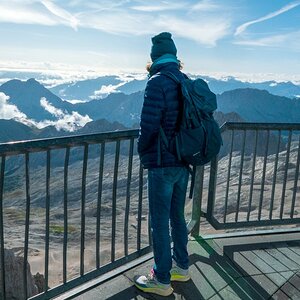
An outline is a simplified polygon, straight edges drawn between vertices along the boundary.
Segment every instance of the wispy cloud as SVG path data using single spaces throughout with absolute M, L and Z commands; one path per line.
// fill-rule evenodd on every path
M 233 43 L 240 45 L 257 46 L 277 46 L 287 40 L 287 35 L 281 34 L 283 35 L 277 35 L 266 37 L 255 39 L 250 39 L 240 40 Z
M 108 96 L 109 94 L 114 93 L 118 93 L 117 89 L 121 86 L 125 84 L 125 82 L 122 82 L 116 85 L 108 84 L 110 85 L 102 85 L 100 90 L 96 90 L 93 95 L 88 98 L 92 99 L 102 99 Z
M 155 17 L 155 22 L 153 22 L 153 16 L 145 13 L 131 13 L 119 11 L 109 13 L 107 12 L 100 17 L 99 14 L 90 14 L 82 15 L 80 21 L 82 26 L 88 27 L 115 34 L 129 35 L 138 35 L 155 34 L 161 31 L 170 31 L 175 35 L 186 38 L 208 46 L 214 46 L 218 40 L 229 34 L 230 22 L 229 18 L 222 18 L 219 16 L 205 16 L 199 17 L 199 13 L 197 16 L 181 17 L 177 17 L 173 14 L 163 12 Z
M 63 9 L 52 2 L 48 0 L 26 0 L 22 1 L 16 0 L 11 0 L 9 1 L 0 1 L 0 22 L 16 23 L 21 24 L 34 24 L 50 26 L 59 25 L 64 25 L 69 26 L 75 29 L 77 28 L 78 20 L 74 16 L 64 9 Z
M 220 18 L 220 5 L 216 5 L 214 1 L 210 0 L 205 0 L 197 2 L 193 5 L 185 0 L 175 1 L 152 1 L 150 5 L 146 0 L 128 0 L 110 1 L 104 0 L 100 3 L 96 1 L 88 1 L 74 0 L 66 2 L 62 2 L 47 0 L 11 0 L 9 1 L 0 1 L 0 22 L 5 22 L 25 24 L 37 24 L 50 26 L 59 25 L 69 26 L 75 29 L 80 28 L 91 28 L 108 33 L 120 35 L 144 35 L 155 34 L 161 31 L 172 31 L 174 35 L 178 35 L 205 45 L 214 46 L 218 40 L 227 35 L 230 21 L 227 15 Z M 222 14 L 227 10 L 223 6 Z M 153 13 L 157 14 L 154 18 Z
M 79 128 L 84 126 L 84 125 L 93 120 L 87 115 L 83 116 L 77 112 L 73 110 L 71 114 L 69 114 L 62 111 L 62 110 L 55 107 L 50 103 L 48 102 L 46 98 L 42 97 L 40 101 L 41 106 L 47 111 L 55 117 L 58 119 L 56 121 L 52 121 L 46 120 L 42 122 L 37 123 L 36 127 L 44 127 L 49 125 L 53 125 L 55 126 L 57 130 L 73 131 Z
M 16 3 L 16 1 L 9 2 L 0 2 L 0 22 L 4 22 L 22 24 L 35 24 L 51 26 L 57 23 L 46 14 L 41 12 L 31 3 L 33 5 L 29 5 L 25 2 L 24 4 L 20 3 Z
M 48 88 L 61 84 L 77 81 L 95 78 L 102 76 L 112 74 L 103 71 L 103 69 L 93 69 L 88 66 L 80 65 L 70 65 L 58 63 L 41 62 L 25 61 L 5 61 L 0 60 L 0 84 L 1 84 L 11 79 L 27 80 L 29 78 L 34 78 Z
M 245 23 L 241 25 L 236 29 L 235 34 L 237 36 L 241 34 L 250 26 L 254 24 L 258 23 L 271 19 L 288 11 L 300 5 L 300 1 L 296 1 L 289 4 L 274 12 L 268 14 L 262 17 Z
M 204 17 L 199 20 L 192 19 L 190 20 L 184 20 L 179 18 L 166 16 L 161 16 L 157 21 L 161 28 L 166 28 L 177 35 L 183 37 L 196 41 L 201 44 L 209 46 L 215 46 L 218 40 L 229 34 L 230 22 L 226 19 L 219 18 L 218 21 L 211 18 Z
M 173 10 L 184 9 L 186 3 L 178 1 L 179 2 L 161 1 L 159 3 L 155 4 L 153 4 L 153 2 L 149 5 L 148 3 L 144 4 L 136 5 L 131 6 L 131 9 L 144 12 L 152 12 L 169 11 Z
M 4 93 L 0 92 L 0 119 L 12 119 L 22 123 L 28 126 L 33 126 L 41 129 L 42 128 L 52 125 L 58 130 L 70 131 L 70 132 L 74 131 L 79 128 L 83 127 L 84 125 L 93 120 L 87 115 L 83 116 L 77 112 L 74 111 L 70 114 L 66 113 L 61 110 L 56 108 L 44 98 L 40 99 L 41 106 L 52 115 L 58 119 L 56 120 L 46 120 L 38 122 L 27 117 L 27 115 L 20 111 L 17 106 L 9 103 L 9 96 L 5 95 Z
M 0 92 L 0 119 L 9 119 L 22 120 L 27 119 L 27 118 L 26 114 L 22 113 L 15 105 L 9 103 L 9 96 L 5 95 L 4 93 Z
M 234 43 L 240 45 L 253 46 L 270 47 L 274 47 L 287 48 L 290 50 L 296 51 L 300 51 L 300 31 L 294 31 L 296 32 L 292 32 L 284 34 L 278 34 L 270 36 L 259 38 L 246 38 L 242 40 L 235 41 Z
M 196 4 L 192 6 L 192 10 L 195 11 L 214 11 L 220 8 L 221 6 L 221 5 L 214 2 L 215 1 L 207 0 L 202 0 L 204 1 L 200 1 Z
M 111 10 L 113 11 L 99 12 L 90 12 L 84 13 L 80 15 L 80 23 L 82 27 L 96 29 L 105 32 L 115 34 L 125 35 L 130 34 L 137 35 L 150 34 L 153 32 L 152 21 L 153 17 L 148 15 L 144 15 L 139 13 L 135 13 L 129 14 L 128 12 L 121 10 Z
M 67 23 L 68 24 L 73 28 L 76 30 L 77 30 L 78 22 L 78 20 L 70 13 L 64 9 L 56 5 L 52 2 L 48 0 L 42 0 L 41 2 L 49 12 L 56 16 Z
M 113 0 L 115 1 L 107 0 L 100 0 L 102 1 L 94 0 L 88 0 L 90 1 L 82 0 L 71 0 L 67 2 L 67 6 L 75 8 L 79 8 L 78 7 L 86 9 L 90 9 L 94 11 L 96 10 L 98 11 L 102 11 L 109 10 L 124 6 L 125 5 L 132 2 L 132 0 Z

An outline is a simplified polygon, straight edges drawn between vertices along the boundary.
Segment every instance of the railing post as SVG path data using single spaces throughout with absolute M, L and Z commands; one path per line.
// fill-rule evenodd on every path
M 208 191 L 207 210 L 207 218 L 208 220 L 212 218 L 213 214 L 213 210 L 215 205 L 215 201 L 216 185 L 217 176 L 218 162 L 218 157 L 216 157 L 211 161 L 210 170 L 209 187 Z
M 192 212 L 191 221 L 188 225 L 188 230 L 191 234 L 191 235 L 195 237 L 199 236 L 200 230 L 201 211 L 202 205 L 202 196 L 203 186 L 204 170 L 204 166 L 200 166 L 196 168 L 195 181 L 194 189 L 193 200 Z
M 44 276 L 45 276 L 44 286 L 44 290 L 47 291 L 48 290 L 49 272 L 49 253 L 50 233 L 50 179 L 51 171 L 50 173 L 51 164 L 50 166 L 51 159 L 50 150 L 47 150 L 46 167 L 46 189 L 45 210 L 46 208 L 45 217 L 45 266 L 44 268 L 45 272 Z
M 68 171 L 69 163 L 70 151 L 70 147 L 67 147 L 65 152 L 64 171 L 64 191 L 63 189 L 64 197 L 64 201 L 63 199 L 64 207 L 64 228 L 63 247 L 63 283 L 65 284 L 67 281 L 67 258 L 68 230 Z
M 6 300 L 5 283 L 5 266 L 4 239 L 4 232 L 3 227 L 4 229 L 3 214 L 3 204 L 4 184 L 5 164 L 5 157 L 4 154 L 1 158 L 0 180 L 0 267 L 1 271 L 0 276 L 0 293 L 1 299 Z
M 111 243 L 111 262 L 115 262 L 116 250 L 116 226 L 117 206 L 117 194 L 118 174 L 119 169 L 120 149 L 120 140 L 117 140 L 116 143 L 115 153 L 114 172 L 113 178 L 112 197 L 112 225 L 111 234 L 112 238 Z

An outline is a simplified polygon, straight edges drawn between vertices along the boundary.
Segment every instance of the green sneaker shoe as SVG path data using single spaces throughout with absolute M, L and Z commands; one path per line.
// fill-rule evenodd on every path
M 162 296 L 168 296 L 172 294 L 173 293 L 173 289 L 170 284 L 164 284 L 159 282 L 156 277 L 153 268 L 150 272 L 150 274 L 146 276 L 142 275 L 143 276 L 137 276 L 134 280 L 135 286 L 139 289 L 143 291 L 143 292 L 156 294 Z
M 176 265 L 176 263 L 173 263 L 174 265 L 171 270 L 170 272 L 171 276 L 171 281 L 176 281 L 185 282 L 189 280 L 191 278 L 189 273 L 188 269 L 183 269 Z

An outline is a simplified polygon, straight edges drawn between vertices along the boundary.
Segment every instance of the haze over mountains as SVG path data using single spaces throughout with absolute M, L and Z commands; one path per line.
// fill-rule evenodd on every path
M 92 127 L 94 131 L 105 131 L 125 129 L 139 126 L 139 120 L 143 99 L 143 91 L 147 80 L 145 76 L 133 74 L 124 76 L 106 76 L 60 84 L 53 86 L 44 85 L 32 78 L 27 80 L 12 79 L 5 82 L 0 86 L 0 117 L 1 121 L 0 142 L 23 139 L 67 135 L 71 132 L 79 134 L 86 124 L 84 132 L 88 132 Z M 220 80 L 204 76 L 210 87 L 217 94 L 218 102 L 218 111 L 230 115 L 224 120 L 232 120 L 230 112 L 235 112 L 240 120 L 252 122 L 300 122 L 300 86 L 290 82 L 281 82 L 269 81 L 257 83 L 251 82 L 243 82 L 231 77 L 224 80 Z M 9 127 L 13 129 L 8 132 L 4 129 Z M 94 124 L 96 120 L 101 120 Z
M 111 92 L 121 92 L 125 94 L 129 94 L 143 90 L 146 84 L 147 78 L 140 78 L 136 79 L 130 76 L 121 78 L 117 76 L 103 76 L 95 79 L 91 79 L 61 84 L 51 88 L 50 89 L 53 93 L 61 97 L 65 100 L 74 100 L 88 101 L 92 99 L 105 97 Z M 266 90 L 272 94 L 292 98 L 300 97 L 300 85 L 297 85 L 289 81 L 285 82 L 268 81 L 262 82 L 247 82 L 241 81 L 233 77 L 227 77 L 222 79 L 218 79 L 207 76 L 190 75 L 191 78 L 195 78 L 200 77 L 207 81 L 211 89 L 217 94 L 222 94 L 223 92 L 241 88 L 251 88 L 263 90 Z

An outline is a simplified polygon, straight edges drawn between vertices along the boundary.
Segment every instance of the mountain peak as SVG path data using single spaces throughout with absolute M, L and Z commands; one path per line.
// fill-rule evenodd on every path
M 31 78 L 27 80 L 26 83 L 32 85 L 40 85 L 40 84 L 36 79 L 32 78 Z

